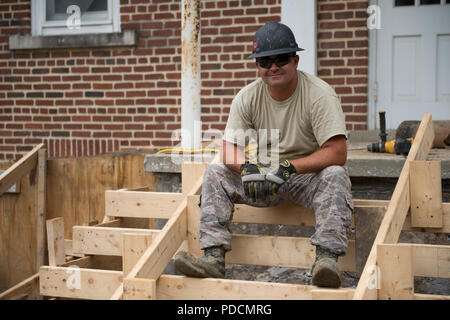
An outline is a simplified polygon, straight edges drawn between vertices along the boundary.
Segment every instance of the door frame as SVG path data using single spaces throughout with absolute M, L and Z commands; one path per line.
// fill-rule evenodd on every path
M 377 85 L 377 51 L 378 29 L 368 29 L 368 35 L 369 39 L 368 44 L 369 48 L 368 49 L 368 64 L 369 62 L 368 71 L 368 88 L 367 95 L 368 99 L 367 120 L 367 124 L 368 130 L 379 129 L 379 123 L 376 106 L 378 94 Z M 379 0 L 369 0 L 369 5 L 378 5 Z M 381 15 L 380 20 L 381 24 L 381 28 L 383 28 L 383 18 Z

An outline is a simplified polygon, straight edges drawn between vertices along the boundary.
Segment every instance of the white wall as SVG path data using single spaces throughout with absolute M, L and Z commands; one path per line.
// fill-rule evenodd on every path
M 281 7 L 281 23 L 282 23 L 290 27 L 294 34 L 299 47 L 306 50 L 298 52 L 300 59 L 298 69 L 314 75 L 316 75 L 317 48 L 316 25 L 317 20 L 316 5 L 316 0 L 282 0 Z

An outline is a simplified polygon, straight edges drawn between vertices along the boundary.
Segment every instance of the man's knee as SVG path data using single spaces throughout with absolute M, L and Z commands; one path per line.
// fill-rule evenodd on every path
M 335 177 L 333 176 L 342 177 L 348 177 L 348 174 L 346 168 L 343 166 L 333 165 L 325 168 L 319 173 L 320 176 L 325 177 Z
M 214 176 L 226 174 L 229 169 L 222 163 L 218 163 L 214 164 L 210 164 L 206 169 L 204 175 L 206 177 L 210 176 Z

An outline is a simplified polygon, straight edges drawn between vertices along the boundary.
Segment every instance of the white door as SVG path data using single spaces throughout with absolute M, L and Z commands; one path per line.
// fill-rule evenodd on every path
M 386 128 L 395 129 L 403 120 L 421 120 L 425 113 L 431 113 L 433 120 L 445 120 L 450 119 L 450 0 L 379 0 L 381 19 L 381 29 L 377 30 L 377 41 L 376 82 L 377 100 L 374 105 L 376 110 L 372 113 L 378 118 L 378 112 L 382 110 L 386 111 Z

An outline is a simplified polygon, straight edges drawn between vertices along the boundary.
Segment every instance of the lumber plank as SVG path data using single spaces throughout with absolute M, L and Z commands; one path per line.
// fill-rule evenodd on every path
M 145 251 L 150 245 L 153 239 L 153 234 L 137 233 L 122 233 L 123 245 L 123 251 L 122 255 L 123 259 L 123 272 L 126 277 Z
M 66 256 L 78 257 L 83 257 L 86 255 L 82 254 L 74 253 L 72 249 L 72 240 L 70 239 L 64 239 L 64 251 Z
M 152 244 L 146 251 L 135 266 L 129 273 L 129 278 L 142 278 L 157 279 L 161 274 L 168 263 L 182 243 L 187 237 L 187 199 L 185 196 L 173 215 L 167 222 L 161 231 L 161 233 L 154 239 Z
M 315 259 L 315 246 L 311 245 L 309 238 L 295 237 L 252 235 L 236 234 L 232 236 L 232 250 L 226 254 L 226 262 L 236 264 L 261 265 L 285 267 L 293 267 L 306 269 L 310 269 Z M 349 239 L 347 254 L 339 258 L 338 263 L 342 271 L 355 272 L 355 242 Z
M 152 242 L 152 235 L 144 234 L 139 234 L 125 233 L 122 235 L 123 239 L 123 272 L 126 277 L 142 255 Z M 122 283 L 116 290 L 110 299 L 111 300 L 119 300 L 124 299 L 124 283 Z M 128 296 L 125 296 L 125 299 L 132 299 L 135 295 L 135 288 L 132 289 L 128 286 L 126 287 L 129 288 L 128 293 L 132 293 Z M 145 296 L 149 298 L 149 295 Z
M 38 159 L 38 151 L 45 145 L 41 143 L 33 148 L 33 149 L 16 162 L 0 175 L 0 196 L 19 180 L 28 173 L 34 168 L 36 167 Z
M 151 236 L 154 240 L 161 232 L 161 230 L 128 228 L 119 228 L 79 226 L 74 226 L 73 231 L 72 250 L 71 255 L 75 256 L 92 255 L 99 255 L 122 256 L 123 251 L 123 234 L 127 233 L 138 234 L 145 234 Z M 187 248 L 187 244 L 183 243 L 180 248 L 182 249 Z
M 113 191 L 109 190 L 105 192 L 105 217 L 109 216 L 116 217 L 150 218 L 155 218 L 168 219 L 176 209 L 183 198 L 181 193 L 150 192 L 130 191 Z
M 182 276 L 166 275 L 161 275 L 157 281 L 156 292 L 157 299 L 166 300 L 269 300 L 312 300 L 312 291 L 319 288 L 315 286 L 251 281 L 205 278 L 201 279 Z M 355 289 L 346 288 L 344 289 L 336 289 L 336 291 L 349 291 L 350 296 Z
M 203 255 L 203 251 L 200 249 L 199 236 L 200 209 L 198 205 L 199 201 L 199 196 L 195 195 L 187 196 L 187 213 L 188 211 L 187 220 L 187 232 L 188 252 L 192 254 L 200 257 Z
M 72 251 L 76 254 L 108 255 L 117 256 L 122 256 L 123 239 L 122 236 L 125 233 L 134 233 L 145 234 L 153 237 L 159 234 L 160 230 L 125 228 L 121 228 L 78 226 L 73 226 L 73 232 Z
M 46 296 L 85 299 L 98 299 L 102 300 L 110 298 L 116 289 L 123 281 L 123 273 L 119 271 L 89 269 L 85 269 L 72 267 L 59 267 L 43 266 L 40 270 L 40 291 L 41 295 Z
M 378 298 L 384 300 L 410 300 L 414 298 L 414 283 L 413 260 L 412 247 L 408 244 L 377 244 L 377 251 L 378 265 L 380 269 L 380 275 L 381 277 Z
M 41 148 L 36 152 L 38 153 L 37 168 L 37 180 L 36 197 L 37 201 L 36 210 L 36 272 L 39 270 L 40 266 L 44 265 L 45 261 L 46 251 L 46 187 L 47 160 L 47 156 L 46 149 Z
M 415 293 L 414 295 L 414 299 L 417 300 L 450 300 L 450 295 L 441 295 L 427 294 L 423 294 Z
M 440 245 L 412 244 L 408 244 L 412 247 L 413 263 L 415 276 L 429 277 L 444 278 L 450 278 L 450 246 Z
M 235 204 L 235 212 L 233 216 L 233 222 L 244 223 L 279 224 L 286 225 L 315 226 L 315 217 L 313 211 L 293 203 L 289 203 L 274 207 L 264 208 L 257 208 L 246 205 Z M 442 203 L 443 213 L 443 224 L 442 228 L 415 228 L 411 227 L 411 219 L 409 211 L 404 224 L 402 230 L 407 231 L 417 231 L 443 233 L 450 233 L 450 203 Z M 389 205 L 389 201 L 385 200 L 375 200 L 355 199 L 354 203 L 356 210 L 359 208 L 368 208 L 372 207 L 374 211 L 380 210 L 385 211 Z M 198 207 L 199 195 L 192 195 L 193 198 L 189 213 L 198 216 L 197 221 L 193 216 L 191 225 L 193 229 L 199 222 L 200 208 Z M 355 218 L 353 217 L 352 227 L 355 225 Z
M 123 285 L 123 300 L 154 300 L 157 298 L 156 287 L 156 280 L 152 279 L 130 278 L 125 278 Z
M 16 285 L 1 293 L 0 294 L 0 300 L 17 300 L 22 299 L 36 291 L 39 287 L 39 273 L 37 273 L 32 276 L 24 280 Z
M 64 227 L 64 220 L 61 216 L 57 218 L 51 219 L 46 221 L 47 229 L 47 238 L 48 248 L 49 266 L 56 266 L 61 265 L 65 263 L 65 252 Z
M 412 227 L 411 224 L 411 215 L 409 212 L 405 220 L 405 222 L 403 226 L 403 231 L 415 231 L 424 232 L 445 233 L 450 233 L 450 203 L 444 203 L 446 202 L 442 203 L 442 224 L 443 224 L 441 228 L 426 228 Z
M 411 226 L 416 227 L 442 228 L 443 224 L 442 209 L 442 194 L 441 171 L 441 161 L 412 161 L 410 164 L 410 182 L 411 204 Z
M 182 162 L 182 175 L 181 179 L 182 187 L 182 191 L 183 195 L 187 195 L 187 193 L 191 191 L 197 181 L 203 181 L 203 175 L 208 165 L 208 162 Z
M 313 211 L 293 203 L 289 203 L 274 207 L 260 208 L 242 204 L 235 204 L 235 211 L 233 215 L 233 222 L 246 223 L 275 224 L 309 226 L 315 226 L 315 217 Z M 189 206 L 192 211 L 188 212 L 198 217 L 197 221 L 193 216 L 193 222 L 198 224 L 200 215 L 200 209 L 197 204 L 199 200 L 199 195 L 191 195 L 193 205 Z
M 113 294 L 109 300 L 122 300 L 123 298 L 123 283 L 119 285 L 119 286 Z
M 354 295 L 353 299 L 359 300 L 364 299 L 371 299 L 376 300 L 378 295 L 376 288 L 370 289 L 367 287 L 370 282 L 372 268 L 377 265 L 377 245 L 387 243 L 396 243 L 405 221 L 406 216 L 410 208 L 409 177 L 410 162 L 416 160 L 425 160 L 434 140 L 434 132 L 430 114 L 426 114 L 423 118 L 416 134 L 415 139 L 403 167 L 399 178 L 385 214 L 365 266 Z
M 325 289 L 319 288 L 321 289 L 313 289 L 311 292 L 312 296 L 312 300 L 348 300 L 352 298 L 352 292 L 348 290 L 342 289 L 338 290 L 334 289 Z

